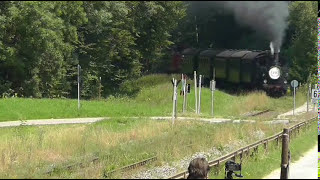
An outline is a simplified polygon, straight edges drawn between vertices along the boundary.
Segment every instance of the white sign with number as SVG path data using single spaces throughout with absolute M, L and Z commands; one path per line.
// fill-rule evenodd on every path
M 312 89 L 312 97 L 311 95 L 312 99 L 318 99 L 318 93 L 319 91 L 315 89 Z
M 312 94 L 311 95 L 312 99 L 312 103 L 314 104 L 318 103 L 318 98 L 319 100 L 318 96 L 319 90 L 315 89 L 312 89 Z

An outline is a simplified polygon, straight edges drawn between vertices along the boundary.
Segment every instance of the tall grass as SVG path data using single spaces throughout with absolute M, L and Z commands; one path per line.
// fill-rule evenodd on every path
M 219 148 L 223 152 L 227 152 L 251 142 L 256 141 L 259 137 L 255 136 L 255 131 L 263 131 L 266 136 L 274 133 L 280 130 L 282 126 L 272 126 L 261 124 L 227 124 L 221 125 L 203 124 L 198 122 L 188 121 L 177 121 L 172 129 L 170 122 L 164 121 L 154 121 L 143 119 L 114 119 L 87 125 L 69 125 L 7 128 L 2 129 L 0 133 L 0 141 L 2 142 L 0 148 L 0 178 L 17 178 L 21 177 L 28 178 L 101 178 L 104 171 L 108 171 L 154 156 L 158 157 L 157 165 L 178 160 L 199 151 L 206 151 L 213 147 Z M 62 168 L 65 164 L 71 164 L 75 162 L 82 162 L 94 156 L 98 156 L 101 160 L 96 164 L 89 164 L 83 168 L 78 167 L 73 171 L 69 172 Z M 52 176 L 43 174 L 51 164 L 55 164 L 58 169 Z M 233 142 L 243 142 L 241 144 Z
M 172 96 L 173 88 L 171 82 L 172 77 L 178 78 L 178 75 L 149 75 L 135 81 L 124 83 L 120 91 L 127 91 L 130 96 L 112 97 L 101 100 L 81 100 L 81 107 L 79 112 L 77 108 L 77 100 L 65 99 L 40 99 L 18 98 L 0 99 L 0 121 L 37 119 L 62 118 L 87 117 L 110 117 L 137 116 L 141 117 L 150 116 L 170 116 L 172 112 Z M 215 93 L 214 105 L 215 109 L 214 112 L 216 117 L 238 117 L 242 114 L 250 111 L 270 109 L 280 113 L 290 110 L 293 107 L 292 96 L 286 96 L 276 99 L 268 97 L 264 92 L 253 92 L 245 95 L 235 96 L 227 94 L 218 90 Z M 188 104 L 186 113 L 182 114 L 183 95 L 178 97 L 178 116 L 197 116 L 195 113 L 195 99 L 193 85 L 191 91 L 188 95 Z M 203 88 L 201 100 L 201 116 L 206 117 L 211 117 L 211 91 L 207 88 Z M 297 99 L 297 106 L 302 105 L 306 98 L 303 91 L 298 90 Z M 190 79 L 187 83 L 194 84 Z M 181 86 L 181 82 L 178 89 L 180 92 Z

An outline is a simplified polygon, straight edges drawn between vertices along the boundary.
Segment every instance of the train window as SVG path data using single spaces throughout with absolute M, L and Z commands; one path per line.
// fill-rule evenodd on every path
M 222 59 L 216 58 L 215 61 L 215 70 L 216 78 L 218 78 L 225 79 L 226 77 L 226 59 Z
M 242 60 L 241 67 L 241 82 L 247 83 L 251 83 L 252 79 L 252 61 L 250 60 Z
M 182 62 L 182 69 L 183 73 L 193 73 L 193 57 L 191 56 L 187 56 L 189 55 L 185 56 L 185 57 Z
M 206 76 L 210 75 L 210 58 L 206 57 L 200 57 L 199 62 L 198 72 L 202 75 L 206 75 Z
M 239 83 L 240 81 L 240 59 L 230 59 L 229 64 L 229 71 L 228 75 L 229 73 L 228 80 L 230 82 Z

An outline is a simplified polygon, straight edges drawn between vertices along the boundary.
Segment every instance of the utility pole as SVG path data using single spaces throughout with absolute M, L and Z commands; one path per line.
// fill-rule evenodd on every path
M 81 67 L 78 63 L 78 111 L 80 108 L 80 73 Z
M 183 100 L 183 114 L 186 110 L 186 87 L 187 83 L 186 85 L 186 79 L 184 74 L 182 74 L 182 80 L 183 94 L 184 99 Z
M 176 108 L 177 102 L 176 104 L 177 100 L 177 80 L 173 78 L 173 84 L 174 88 L 173 93 L 173 106 L 172 121 L 172 126 L 174 123 L 174 119 L 178 118 L 177 117 L 176 112 Z
M 296 106 L 295 100 L 296 96 L 296 87 L 294 87 L 294 102 L 293 115 L 296 115 L 294 114 Z
M 195 110 L 197 115 L 198 111 L 198 104 L 197 97 L 198 99 L 197 94 L 197 80 L 196 71 L 194 71 L 194 79 L 195 93 Z
M 195 21 L 196 27 L 195 25 L 196 35 L 196 40 L 198 46 L 199 41 L 199 37 L 197 24 L 196 15 L 195 17 Z
M 311 84 L 308 84 L 308 88 L 307 97 L 307 112 L 309 112 L 309 104 L 310 98 L 311 88 Z
M 99 101 L 101 98 L 101 77 L 99 77 Z
M 201 110 L 201 87 L 202 75 L 200 75 L 199 78 L 199 95 L 198 108 L 198 114 L 200 114 Z
M 212 96 L 210 97 L 212 98 L 211 105 L 211 112 L 213 118 L 214 115 L 214 96 L 215 86 L 215 82 L 213 79 L 210 83 L 211 91 Z

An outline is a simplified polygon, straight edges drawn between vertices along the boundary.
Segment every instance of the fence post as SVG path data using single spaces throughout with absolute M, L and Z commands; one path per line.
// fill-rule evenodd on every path
M 282 138 L 282 147 L 281 164 L 281 170 L 280 179 L 288 179 L 289 173 L 288 175 L 289 169 L 289 129 L 285 128 L 284 127 Z
M 216 175 L 219 175 L 220 173 L 220 160 L 218 160 L 218 162 L 216 166 Z

